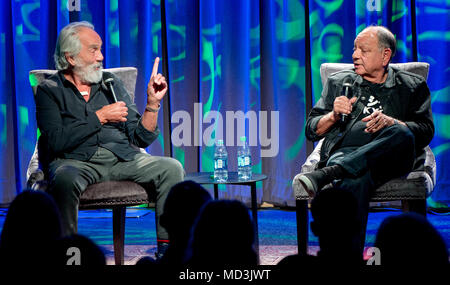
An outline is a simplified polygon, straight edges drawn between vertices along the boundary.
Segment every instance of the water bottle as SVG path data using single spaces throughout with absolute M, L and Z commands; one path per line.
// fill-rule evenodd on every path
M 227 159 L 228 157 L 227 151 L 225 146 L 224 145 L 223 140 L 218 140 L 215 148 L 214 157 L 214 180 L 218 182 L 223 182 L 227 181 L 228 177 Z
M 251 156 L 250 149 L 246 140 L 246 139 L 245 135 L 240 138 L 242 146 L 239 146 L 237 154 L 238 154 L 238 179 L 243 181 L 250 180 L 252 176 L 251 160 Z

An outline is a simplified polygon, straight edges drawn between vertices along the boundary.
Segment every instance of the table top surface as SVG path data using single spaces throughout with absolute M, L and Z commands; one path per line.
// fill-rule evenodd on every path
M 248 184 L 260 181 L 267 179 L 267 176 L 264 174 L 252 173 L 252 178 L 248 180 L 243 181 L 238 179 L 238 173 L 236 172 L 228 172 L 228 180 L 224 182 L 220 182 L 214 181 L 213 174 L 213 172 L 197 172 L 193 173 L 188 173 L 185 178 L 185 180 L 191 180 L 197 183 L 202 184 Z

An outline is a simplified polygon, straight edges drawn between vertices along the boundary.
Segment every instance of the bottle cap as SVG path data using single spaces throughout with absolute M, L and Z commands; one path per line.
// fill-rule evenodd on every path
M 217 145 L 222 146 L 223 144 L 223 140 L 222 139 L 218 139 L 216 143 Z
M 246 136 L 242 136 L 240 137 L 240 141 L 241 141 L 245 142 L 246 140 Z

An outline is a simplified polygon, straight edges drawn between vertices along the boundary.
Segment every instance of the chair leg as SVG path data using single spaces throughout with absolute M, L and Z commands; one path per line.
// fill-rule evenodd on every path
M 306 200 L 296 200 L 296 210 L 297 230 L 298 250 L 298 254 L 302 256 L 306 256 L 307 254 L 308 240 L 309 229 L 308 231 L 308 201 Z
M 113 233 L 114 251 L 115 265 L 124 265 L 124 246 L 125 230 L 125 226 L 126 208 L 124 205 L 123 207 L 113 208 Z
M 403 212 L 415 212 L 422 215 L 426 216 L 426 209 L 427 211 L 426 203 L 426 199 L 418 199 L 416 200 L 403 200 L 401 201 L 402 205 L 402 208 Z

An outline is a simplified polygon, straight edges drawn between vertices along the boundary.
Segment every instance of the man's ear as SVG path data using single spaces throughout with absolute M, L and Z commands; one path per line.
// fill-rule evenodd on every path
M 75 60 L 73 56 L 72 56 L 67 52 L 65 52 L 65 57 L 67 61 L 71 66 L 75 66 Z
M 383 66 L 387 66 L 389 63 L 391 59 L 392 54 L 392 50 L 389 48 L 385 48 L 383 52 Z

